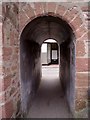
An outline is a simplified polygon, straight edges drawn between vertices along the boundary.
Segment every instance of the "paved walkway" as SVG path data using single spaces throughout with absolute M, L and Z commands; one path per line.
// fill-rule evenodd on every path
M 28 117 L 29 118 L 70 118 L 71 116 L 71 115 L 68 109 L 67 104 L 62 91 L 60 86 L 60 82 L 58 78 L 59 74 L 59 72 L 58 65 L 53 65 L 51 66 L 46 66 L 48 67 L 44 66 L 42 68 L 42 80 L 38 91 L 34 101 L 33 100 L 32 105 L 29 112 Z

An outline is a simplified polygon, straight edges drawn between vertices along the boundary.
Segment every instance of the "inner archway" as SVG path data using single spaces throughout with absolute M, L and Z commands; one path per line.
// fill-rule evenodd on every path
M 27 24 L 23 31 L 21 35 L 20 42 L 20 54 L 21 72 L 21 82 L 22 90 L 21 88 L 22 95 L 22 109 L 23 113 L 27 113 L 29 108 L 29 104 L 30 104 L 34 94 L 35 94 L 39 86 L 41 78 L 41 46 L 43 42 L 47 39 L 53 39 L 57 41 L 59 45 L 59 49 L 60 57 L 59 61 L 60 63 L 60 67 L 59 78 L 61 82 L 63 90 L 67 100 L 69 108 L 73 113 L 74 111 L 75 106 L 74 108 L 75 86 L 75 43 L 75 37 L 73 31 L 67 22 L 66 22 L 60 18 L 52 16 L 41 16 L 43 17 L 38 17 L 33 20 L 29 23 Z
M 57 42 L 56 41 L 52 39 L 47 39 L 49 40 L 45 40 L 41 47 L 41 59 L 42 65 L 47 65 L 54 64 L 58 64 L 59 62 L 59 54 L 58 47 L 59 47 Z

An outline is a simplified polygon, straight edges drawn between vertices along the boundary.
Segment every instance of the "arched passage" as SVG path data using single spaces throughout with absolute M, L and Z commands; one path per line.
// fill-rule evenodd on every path
M 75 37 L 71 28 L 65 21 L 57 17 L 49 16 L 41 16 L 43 17 L 38 17 L 33 20 L 29 23 L 27 24 L 23 31 L 21 35 L 20 42 L 20 54 L 21 72 L 21 84 L 22 90 L 21 88 L 22 96 L 22 109 L 23 113 L 27 113 L 29 106 L 30 101 L 33 95 L 35 94 L 40 82 L 41 78 L 41 46 L 43 42 L 47 39 L 51 38 L 56 40 L 58 42 L 59 46 L 60 60 L 59 59 L 60 65 L 60 80 L 62 84 L 62 87 L 63 89 L 71 111 L 74 112 L 74 104 L 75 86 L 75 46 L 74 41 L 75 43 Z

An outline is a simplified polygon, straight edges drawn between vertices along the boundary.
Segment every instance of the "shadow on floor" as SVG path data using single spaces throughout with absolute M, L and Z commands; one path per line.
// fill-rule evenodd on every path
M 61 88 L 59 79 L 57 74 L 58 74 L 57 68 L 55 68 L 51 70 L 51 74 L 48 74 L 50 71 L 51 68 L 50 67 L 47 71 L 47 68 L 43 68 L 43 71 L 41 71 L 45 73 L 43 74 L 41 83 L 36 96 L 35 97 L 34 102 L 33 100 L 32 105 L 28 114 L 27 118 L 71 118 L 72 116 L 68 108 L 63 92 Z M 49 69 L 49 72 L 48 71 Z

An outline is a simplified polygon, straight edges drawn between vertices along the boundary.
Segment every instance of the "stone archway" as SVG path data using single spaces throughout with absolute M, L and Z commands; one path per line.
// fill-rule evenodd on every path
M 25 113 L 28 109 L 28 103 L 29 103 L 31 98 L 30 97 L 33 92 L 35 93 L 36 88 L 37 89 L 40 82 L 41 76 L 41 58 L 40 54 L 41 50 L 41 46 L 44 41 L 49 38 L 52 38 L 57 40 L 60 47 L 60 67 L 61 65 L 60 74 L 60 78 L 68 103 L 69 107 L 73 113 L 75 108 L 74 102 L 75 92 L 75 46 L 73 43 L 75 42 L 75 38 L 72 30 L 68 24 L 60 18 L 48 15 L 49 16 L 45 16 L 39 17 L 33 20 L 26 26 L 21 35 L 20 43 L 21 53 L 20 51 L 21 61 L 20 59 L 21 67 L 21 76 L 22 94 L 22 108 Z
M 3 40 L 2 44 L 3 48 L 2 49 L 3 53 L 1 60 L 3 64 L 0 66 L 3 68 L 2 73 L 3 73 L 1 76 L 2 80 L 1 85 L 4 87 L 1 87 L 1 93 L 3 90 L 5 94 L 3 95 L 2 93 L 2 95 L 4 98 L 3 103 L 1 108 L 2 114 L 3 117 L 7 117 L 16 116 L 19 111 L 19 109 L 18 105 L 21 97 L 20 96 L 20 66 L 19 58 L 20 54 L 19 50 L 20 48 L 19 39 L 17 38 L 20 38 L 22 31 L 28 23 L 32 22 L 35 18 L 45 16 L 50 16 L 57 17 L 65 21 L 70 26 L 72 30 L 75 35 L 76 45 L 76 51 L 74 51 L 75 49 L 75 43 L 73 42 L 71 46 L 72 52 L 69 54 L 75 53 L 75 56 L 74 55 L 73 56 L 71 60 L 73 61 L 74 57 L 77 57 L 76 58 L 76 64 L 75 87 L 75 93 L 74 100 L 75 110 L 82 109 L 85 107 L 86 107 L 87 98 L 85 96 L 87 95 L 88 77 L 87 79 L 88 63 L 88 59 L 86 55 L 89 53 L 87 51 L 86 53 L 85 44 L 85 39 L 87 39 L 87 30 L 84 25 L 84 22 L 86 21 L 83 21 L 81 13 L 78 11 L 77 7 L 71 6 L 73 7 L 68 8 L 63 5 L 56 3 L 50 3 L 46 2 L 48 3 L 11 3 L 4 3 L 3 6 L 3 16 L 5 21 L 3 23 L 2 21 L 1 27 L 3 24 Z M 61 48 L 62 48 L 61 52 L 62 58 L 67 57 L 62 55 L 64 54 L 62 50 L 66 48 L 64 47 L 63 49 L 63 46 L 67 46 L 67 43 L 63 44 L 61 44 Z M 84 84 L 82 89 L 81 87 L 81 82 L 79 85 L 79 81 L 85 82 L 85 86 Z M 13 108 L 8 111 L 6 110 L 9 108 Z M 69 49 L 67 48 L 66 49 L 68 53 L 69 51 Z M 62 65 L 64 64 L 62 60 L 64 59 L 61 60 Z M 84 79 L 82 81 L 82 77 L 83 75 Z M 82 92 L 80 91 L 83 91 L 83 94 L 81 94 Z M 18 24 L 19 24 L 19 28 L 18 29 Z M 36 46 L 38 45 L 35 42 Z M 8 14 L 8 13 L 12 13 L 12 14 Z M 62 69 L 62 73 L 63 75 L 63 71 Z M 14 85 L 12 84 L 14 81 Z M 18 22 L 17 20 L 19 20 L 19 23 Z M 69 71 L 72 72 L 73 74 L 73 71 Z M 14 36 L 14 37 L 11 36 L 15 35 Z M 72 65 L 71 68 L 73 67 Z M 63 68 L 66 69 L 68 68 Z M 71 78 L 73 77 L 72 75 Z M 7 96 L 4 95 L 6 94 Z M 83 108 L 82 106 L 83 103 Z M 8 81 L 8 85 L 7 83 Z

